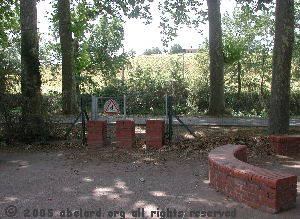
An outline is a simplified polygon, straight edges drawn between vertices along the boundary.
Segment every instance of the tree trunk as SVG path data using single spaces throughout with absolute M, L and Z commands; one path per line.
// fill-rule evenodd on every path
M 289 120 L 290 88 L 290 81 L 291 61 L 293 48 L 294 36 L 294 0 L 276 0 L 275 23 L 275 39 L 273 52 L 272 77 L 271 98 L 270 103 L 269 134 L 288 134 L 289 130 Z
M 220 11 L 220 0 L 207 0 L 208 9 L 209 31 L 209 45 L 210 67 L 210 100 L 208 114 L 213 115 L 219 115 L 225 113 L 224 90 L 224 60 L 222 44 L 221 16 Z
M 76 66 L 75 69 L 75 75 L 76 91 L 77 97 L 80 97 L 80 91 L 81 77 L 81 73 L 80 71 L 76 69 Z M 74 46 L 73 44 L 74 50 L 74 59 L 75 63 L 78 62 L 79 62 L 79 48 L 80 46 L 78 41 L 76 41 L 78 40 L 74 41 Z
M 24 138 L 34 138 L 39 137 L 42 130 L 41 96 L 41 78 L 39 68 L 39 48 L 38 44 L 37 21 L 37 17 L 36 0 L 21 0 L 20 3 L 21 34 L 21 78 L 22 104 L 22 118 L 21 122 L 24 133 Z
M 69 0 L 58 0 L 57 10 L 59 22 L 59 31 L 61 47 L 62 57 L 62 108 L 64 114 L 74 114 L 78 112 L 78 108 L 76 98 L 76 86 L 74 70 L 74 58 L 73 43 L 71 25 L 70 3 Z
M 238 96 L 240 96 L 241 92 L 241 85 L 242 87 L 241 80 L 241 65 L 239 60 L 237 64 L 238 76 Z

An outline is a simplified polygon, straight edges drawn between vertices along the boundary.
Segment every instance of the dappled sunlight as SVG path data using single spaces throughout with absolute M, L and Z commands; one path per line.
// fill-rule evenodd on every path
M 168 195 L 163 191 L 150 191 L 149 193 L 154 196 L 157 197 L 167 197 Z
M 57 157 L 61 157 L 65 154 L 63 153 L 59 153 L 58 152 Z
M 285 164 L 283 164 L 283 166 L 293 168 L 300 168 L 300 160 L 288 159 L 290 160 L 285 160 L 285 162 L 284 160 Z
M 20 198 L 13 196 L 6 196 L 8 197 L 4 197 L 2 201 L 0 201 L 0 204 L 4 204 L 16 201 L 20 200 L 18 199 Z
M 108 198 L 106 199 L 113 200 L 122 198 L 120 196 L 120 195 L 115 192 L 113 188 L 109 188 L 108 187 L 104 188 L 98 188 L 94 189 L 93 194 L 94 197 L 98 197 L 105 196 Z
M 159 208 L 157 205 L 149 203 L 148 202 L 143 200 L 140 200 L 138 201 L 133 204 L 133 208 L 144 208 L 145 212 L 150 212 Z
M 6 203 L 13 202 L 19 200 L 19 198 L 14 196 L 7 196 L 3 198 L 3 201 L 0 201 L 1 204 Z
M 135 133 L 138 134 L 145 134 L 146 133 L 146 129 L 141 127 L 142 126 L 136 126 L 135 129 Z
M 195 131 L 195 133 L 194 131 L 195 135 L 199 136 L 203 136 L 202 137 L 206 135 L 207 134 L 203 131 Z
M 122 190 L 123 194 L 129 195 L 127 194 L 133 194 L 133 192 L 128 190 L 130 189 L 127 187 L 125 182 L 120 180 L 121 179 L 116 179 L 115 182 L 115 188 L 117 188 L 121 190 Z
M 28 161 L 20 160 L 10 160 L 12 161 L 8 161 L 10 162 L 8 163 L 17 164 L 19 168 L 26 168 L 30 166 L 29 162 Z
M 63 190 L 61 191 L 66 192 L 74 192 L 75 190 L 69 187 L 65 187 L 61 189 Z
M 82 181 L 87 182 L 93 182 L 94 180 L 94 178 L 90 177 L 86 177 L 82 178 Z
M 190 204 L 191 203 L 200 203 L 205 205 L 206 206 L 213 207 L 219 205 L 217 206 L 221 206 L 225 204 L 219 201 L 213 201 L 210 199 L 206 199 L 198 197 L 196 198 L 192 198 L 194 197 L 190 198 L 190 197 L 185 200 L 185 201 Z
M 219 126 L 210 126 L 211 129 L 221 129 L 221 127 Z
M 291 168 L 300 168 L 300 164 L 289 165 L 283 164 L 283 166 Z
M 192 135 L 187 133 L 187 134 L 184 135 L 184 138 L 188 139 L 192 139 L 196 138 Z
M 206 184 L 209 184 L 211 182 L 208 180 L 203 180 L 202 182 Z
M 127 187 L 125 182 L 124 182 L 119 179 L 115 179 L 115 186 L 113 187 L 95 187 L 97 188 L 93 190 L 93 197 L 94 199 L 98 199 L 104 196 L 108 199 L 111 200 L 118 200 L 118 202 L 128 202 L 129 200 L 129 199 L 124 197 L 125 195 L 129 195 L 134 193 L 132 191 L 128 191 L 128 187 Z M 82 197 L 80 198 L 85 198 L 83 197 Z
M 10 202 L 18 200 L 19 198 L 12 196 L 8 197 L 4 197 L 4 200 Z

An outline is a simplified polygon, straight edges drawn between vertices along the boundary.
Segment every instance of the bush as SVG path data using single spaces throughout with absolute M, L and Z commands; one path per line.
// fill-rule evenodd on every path
M 183 53 L 183 47 L 182 49 L 181 45 L 177 44 L 175 44 L 171 47 L 170 52 L 172 54 Z
M 26 142 L 34 141 L 38 140 L 40 141 L 44 141 L 50 138 L 53 128 L 53 124 L 51 118 L 52 113 L 56 107 L 52 105 L 51 98 L 43 98 L 42 103 L 43 120 L 39 126 L 39 133 L 36 139 L 32 139 L 32 136 L 23 135 L 24 133 L 21 122 L 22 118 L 21 112 L 22 98 L 21 94 L 8 94 L 1 96 L 1 102 L 4 106 L 0 108 L 0 119 L 2 123 L 2 131 L 0 134 L 0 140 L 3 140 L 9 143 L 16 140 L 20 140 Z M 52 98 L 52 100 L 56 100 L 56 98 Z

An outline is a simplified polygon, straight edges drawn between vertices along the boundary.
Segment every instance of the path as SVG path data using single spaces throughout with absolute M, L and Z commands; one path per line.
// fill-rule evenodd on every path
M 53 213 L 53 218 L 61 218 L 59 214 L 68 209 L 74 213 L 74 211 L 97 211 L 101 208 L 102 218 L 106 218 L 110 211 L 124 211 L 126 218 L 132 218 L 131 212 L 139 208 L 145 208 L 145 218 L 159 218 L 150 215 L 151 211 L 164 211 L 171 210 L 174 215 L 174 210 L 186 212 L 183 216 L 174 218 L 188 218 L 190 211 L 218 211 L 217 216 L 223 211 L 228 211 L 236 217 L 224 217 L 228 218 L 258 218 L 271 219 L 275 218 L 296 219 L 300 214 L 300 180 L 299 161 L 290 161 L 286 163 L 285 171 L 298 175 L 298 185 L 297 208 L 274 215 L 257 210 L 228 199 L 213 189 L 209 187 L 207 165 L 207 161 L 195 161 L 189 162 L 169 161 L 159 165 L 147 164 L 143 162 L 121 163 L 94 161 L 79 163 L 63 159 L 63 152 L 53 153 L 0 153 L 0 218 L 6 218 L 4 209 L 11 205 L 15 206 L 18 211 L 14 218 L 24 218 L 24 212 L 29 214 L 33 219 L 33 214 Z M 274 164 L 269 167 L 276 169 L 279 164 Z M 115 218 L 123 218 L 118 214 Z M 166 216 L 161 218 L 171 218 Z
M 185 124 L 190 125 L 201 125 L 208 126 L 206 125 L 228 126 L 256 126 L 267 127 L 268 125 L 268 120 L 267 118 L 245 117 L 220 117 L 222 118 L 214 117 L 180 117 L 180 118 Z M 129 117 L 126 119 L 134 119 L 137 125 L 138 124 L 145 124 L 146 120 L 149 119 L 164 119 L 167 117 Z M 74 122 L 75 118 L 71 117 L 69 118 L 61 118 L 60 120 L 58 117 L 55 121 L 62 123 L 70 123 Z M 107 120 L 109 124 L 110 123 L 114 123 L 118 120 L 122 119 L 122 117 L 116 118 L 101 117 L 97 119 L 100 120 Z M 298 119 L 292 118 L 294 119 L 290 119 L 290 126 L 297 127 L 295 126 L 300 127 L 300 119 Z M 173 120 L 173 124 L 178 125 L 179 123 L 174 117 Z

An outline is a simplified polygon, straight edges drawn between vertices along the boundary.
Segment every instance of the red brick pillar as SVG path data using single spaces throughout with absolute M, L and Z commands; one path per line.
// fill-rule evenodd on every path
M 300 154 L 300 135 L 295 135 L 277 136 L 273 135 L 268 137 L 272 151 L 277 154 L 283 155 L 287 155 Z
M 116 122 L 116 144 L 117 146 L 121 146 L 132 147 L 135 143 L 136 139 L 135 132 L 135 121 L 129 120 L 120 120 Z
M 160 148 L 163 146 L 164 140 L 164 121 L 162 120 L 147 120 L 146 123 L 146 147 L 155 147 Z
M 88 146 L 96 146 L 96 147 L 100 146 L 104 146 L 107 142 L 107 122 L 105 121 L 88 121 L 87 126 L 88 133 L 87 138 L 87 142 Z

